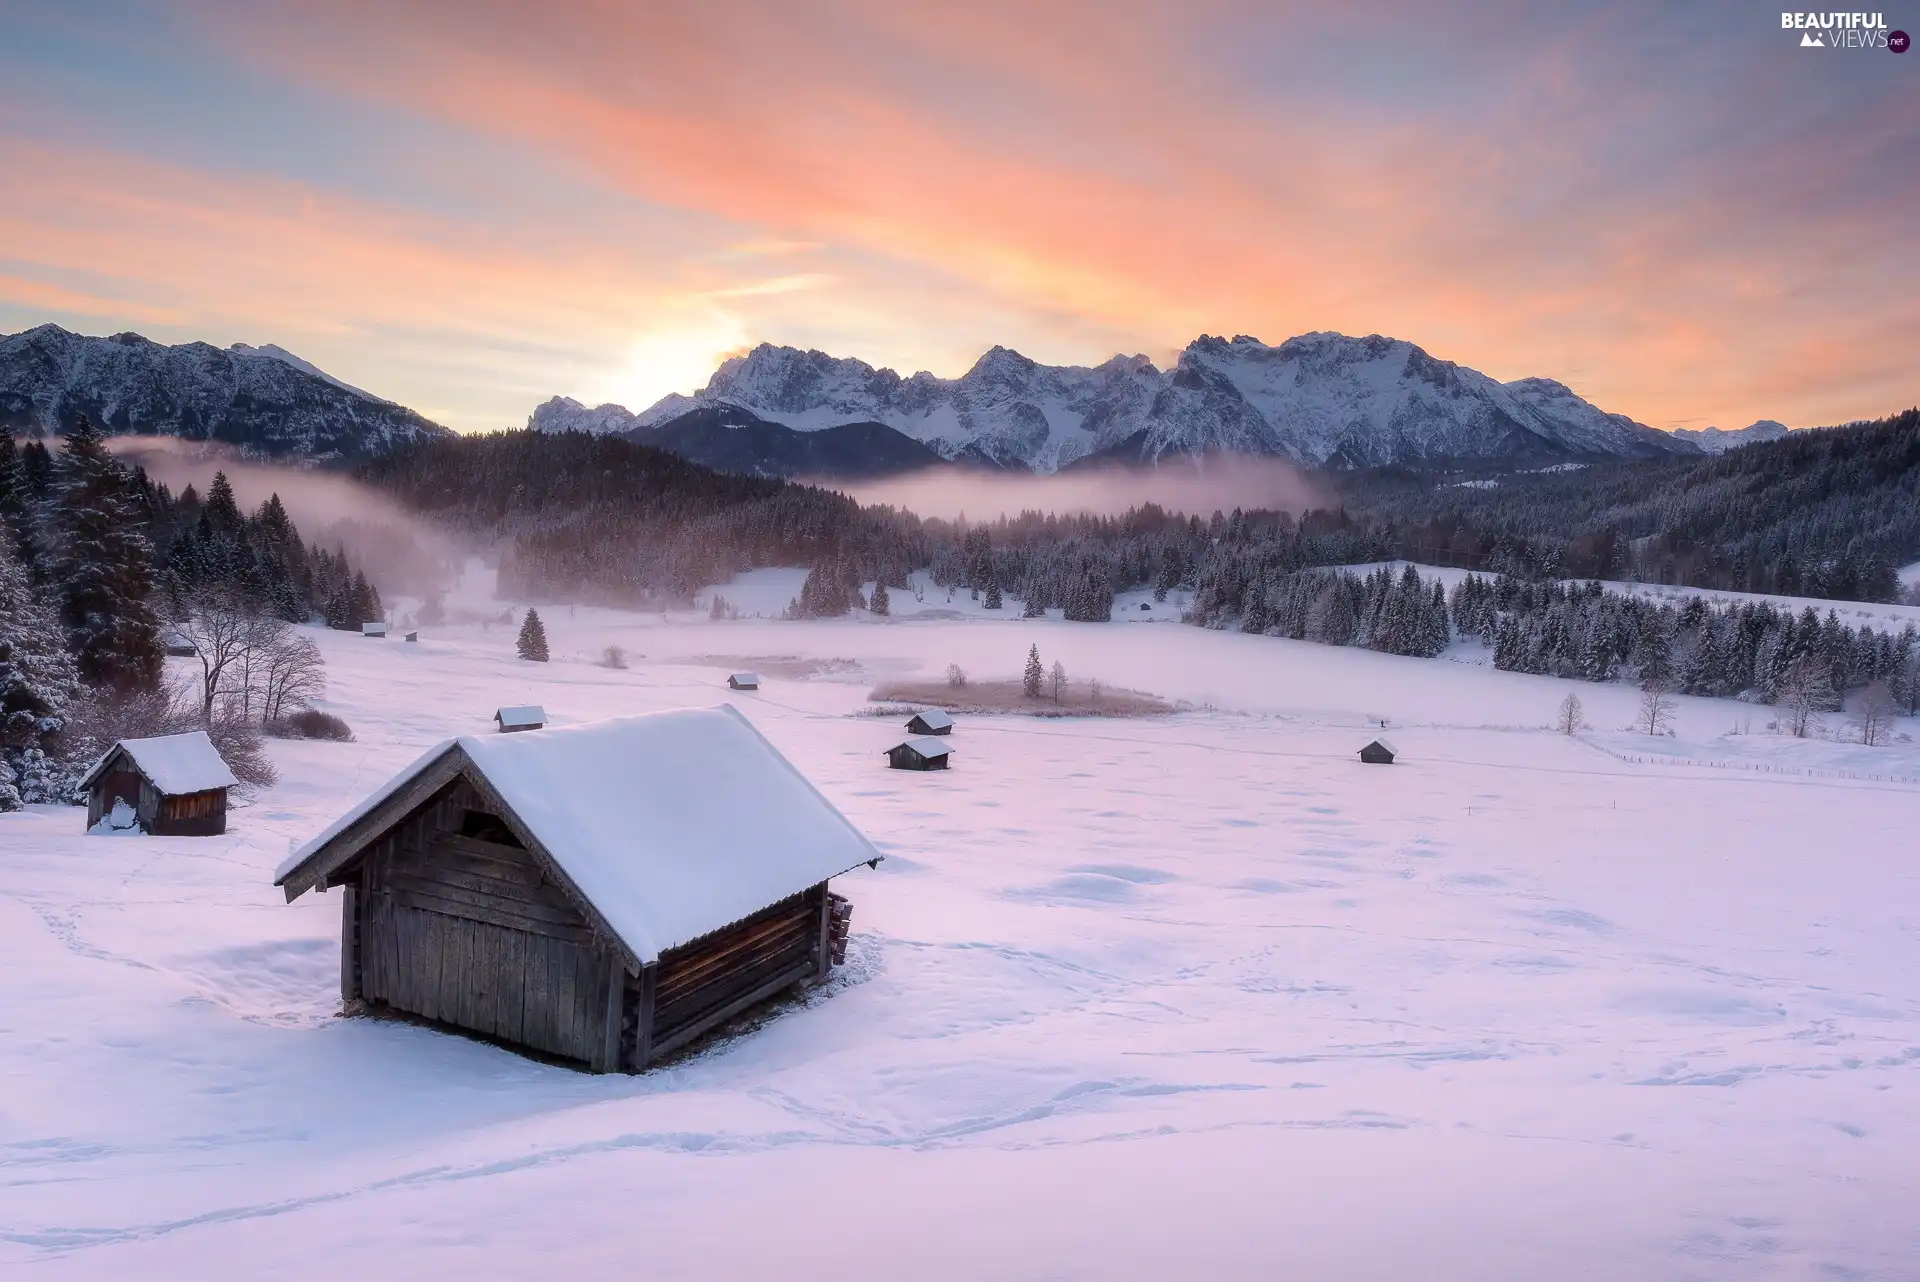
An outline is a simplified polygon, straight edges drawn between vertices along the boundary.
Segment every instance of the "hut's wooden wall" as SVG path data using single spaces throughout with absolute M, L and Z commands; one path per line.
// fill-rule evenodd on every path
M 141 808 L 144 780 L 122 753 L 119 760 L 97 777 L 89 795 L 87 827 L 91 828 L 111 809 L 116 800 L 125 800 L 137 813 Z
M 148 831 L 156 835 L 202 836 L 224 834 L 226 824 L 227 789 L 214 789 L 172 797 L 156 795 L 154 801 L 154 816 Z
M 610 990 L 617 968 L 609 953 L 596 945 L 590 925 L 555 886 L 547 882 L 533 856 L 497 829 L 486 838 L 460 835 L 469 813 L 484 814 L 483 803 L 465 781 L 457 781 L 380 839 L 361 866 L 352 907 L 358 919 L 357 976 L 342 975 L 358 989 L 349 995 L 598 1067 L 605 1058 Z
M 827 940 L 826 889 L 823 883 L 696 942 L 663 953 L 651 979 L 651 994 L 635 993 L 636 1014 L 651 1014 L 648 1044 L 637 1052 L 651 1058 L 669 1052 L 758 1001 L 805 979 L 823 978 L 830 963 Z M 651 996 L 651 1011 L 646 1011 L 641 996 Z M 627 1052 L 622 1059 L 633 1060 L 635 1052 Z

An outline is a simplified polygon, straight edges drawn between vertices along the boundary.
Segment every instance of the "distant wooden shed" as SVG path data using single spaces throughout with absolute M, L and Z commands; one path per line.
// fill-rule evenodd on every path
M 384 638 L 388 635 L 389 625 L 383 621 L 374 621 L 372 622 L 364 622 L 361 626 L 362 636 Z
M 921 737 L 904 741 L 886 752 L 890 768 L 913 770 L 935 770 L 948 768 L 952 747 L 938 739 L 929 737 Z
M 738 672 L 730 675 L 728 681 L 729 687 L 734 690 L 747 691 L 754 691 L 758 689 L 761 683 L 761 678 L 757 673 L 749 672 Z
M 510 737 L 467 735 L 434 748 L 290 857 L 275 877 L 290 902 L 310 888 L 342 887 L 342 999 L 412 1015 L 599 1071 L 639 1071 L 742 1011 L 790 987 L 823 981 L 843 958 L 852 905 L 828 889 L 829 879 L 884 856 L 736 710 L 719 708 L 652 713 Z
M 1393 764 L 1397 752 L 1390 743 L 1383 739 L 1376 739 L 1359 750 L 1359 758 L 1365 764 Z
M 404 634 L 404 641 L 410 643 L 417 643 L 419 635 L 417 631 L 409 631 Z
M 955 723 L 953 717 L 942 709 L 933 709 L 916 713 L 906 724 L 906 728 L 917 735 L 930 735 L 945 736 L 951 734 Z
M 536 705 L 518 705 L 498 708 L 493 718 L 500 732 L 505 733 L 538 730 L 544 727 L 547 719 L 543 707 Z
M 82 776 L 78 788 L 87 794 L 89 831 L 124 831 L 134 827 L 154 836 L 211 836 L 225 833 L 229 790 L 238 782 L 204 730 L 189 733 L 119 741 Z

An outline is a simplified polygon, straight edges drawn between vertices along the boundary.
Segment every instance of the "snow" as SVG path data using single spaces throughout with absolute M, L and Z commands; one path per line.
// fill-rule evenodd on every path
M 457 745 L 643 965 L 661 954 L 883 855 L 741 714 L 724 707 L 657 712 L 504 736 L 465 736 L 434 748 L 289 857 L 276 872 L 277 883 Z
M 921 736 L 904 740 L 899 746 L 911 748 L 922 757 L 931 759 L 948 755 L 953 751 L 952 746 L 946 739 L 929 736 Z
M 112 807 L 88 831 L 89 835 L 141 835 L 136 810 L 123 798 L 116 798 Z
M 503 727 L 543 726 L 547 720 L 545 710 L 537 705 L 518 705 L 498 708 L 494 719 Z
M 1768 709 L 1682 697 L 1673 739 L 1631 734 L 1637 691 L 1201 629 L 953 619 L 727 622 L 582 608 L 548 618 L 552 663 L 520 663 L 510 628 L 452 625 L 411 646 L 367 647 L 353 634 L 311 631 L 329 663 L 329 709 L 351 721 L 357 742 L 272 741 L 282 778 L 216 837 L 91 842 L 68 806 L 0 815 L 0 1169 L 0 1274 L 38 1279 L 513 1278 L 644 1268 L 661 1281 L 749 1277 L 1384 1279 L 1496 1282 L 1910 1277 L 1920 1248 L 1913 1136 L 1920 1131 L 1920 871 L 1910 857 L 1920 750 L 1758 734 Z M 536 698 L 565 724 L 711 702 L 728 672 L 752 663 L 768 682 L 733 702 L 889 858 L 835 882 L 855 905 L 847 968 L 757 1028 L 640 1077 L 591 1077 L 426 1027 L 338 1016 L 339 897 L 284 903 L 269 881 L 282 856 L 435 742 L 476 734 L 505 697 Z M 878 678 L 936 679 L 954 661 L 982 680 L 1017 677 L 1030 643 L 1070 672 L 1187 701 L 1179 715 L 1143 721 L 968 717 L 965 770 L 892 773 L 878 754 L 901 734 L 865 697 Z M 1579 693 L 1595 732 L 1570 739 L 1545 729 L 1565 692 Z M 1383 718 L 1406 756 L 1386 771 L 1354 759 Z M 593 662 L 616 642 L 637 657 L 625 672 Z M 552 732 L 486 736 L 502 748 Z
M 120 741 L 116 747 L 127 752 L 141 771 L 163 795 L 174 796 L 236 786 L 237 781 L 204 730 L 173 735 Z M 111 750 L 83 776 L 79 787 L 86 788 L 112 757 Z
M 1224 452 L 1277 456 L 1319 464 L 1337 456 L 1346 464 L 1390 463 L 1418 457 L 1474 457 L 1510 454 L 1516 425 L 1553 451 L 1641 454 L 1689 449 L 1661 432 L 1599 409 L 1553 379 L 1524 379 L 1506 385 L 1471 369 L 1435 359 L 1408 341 L 1322 332 L 1302 335 L 1275 347 L 1243 335 L 1229 340 L 1202 335 L 1182 352 L 1176 369 L 1161 371 L 1143 356 L 1116 356 L 1096 367 L 1043 365 L 1001 346 L 990 349 L 959 379 L 920 373 L 908 377 L 853 359 L 765 343 L 724 361 L 694 397 L 675 394 L 636 414 L 616 405 L 588 406 L 557 396 L 535 409 L 528 426 L 545 431 L 619 432 L 655 425 L 699 407 L 730 406 L 801 432 L 858 422 L 879 422 L 952 458 L 965 450 L 1044 473 L 1145 432 L 1147 454 Z

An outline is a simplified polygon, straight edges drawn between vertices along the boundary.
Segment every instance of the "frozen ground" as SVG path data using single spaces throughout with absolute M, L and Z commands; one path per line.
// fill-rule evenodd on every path
M 1658 743 L 1627 733 L 1632 691 L 1192 629 L 948 620 L 724 623 L 545 610 L 555 662 L 514 661 L 511 626 L 430 631 L 419 644 L 316 633 L 356 744 L 276 744 L 285 779 L 215 839 L 88 839 L 80 810 L 44 808 L 0 822 L 0 1275 L 25 1278 L 500 1278 L 612 1274 L 660 1279 L 1785 1279 L 1912 1279 L 1920 1243 L 1920 894 L 1912 848 L 1920 786 L 1855 777 L 1920 778 L 1917 750 L 1726 735 L 1749 707 L 1684 699 L 1678 738 Z M 890 855 L 839 885 L 856 903 L 851 962 L 830 996 L 646 1077 L 593 1078 L 410 1025 L 337 1018 L 337 896 L 282 904 L 269 875 L 284 854 L 434 740 L 483 728 L 499 704 L 539 702 L 560 722 L 731 699 Z M 963 719 L 948 774 L 885 772 L 879 755 L 900 729 L 862 713 L 871 681 L 945 670 L 1014 676 L 1030 642 L 1070 671 L 1188 701 L 1193 710 L 1156 722 Z M 1595 734 L 1576 742 L 1539 730 L 1569 687 L 1586 699 Z M 724 659 L 784 658 L 759 695 L 727 695 Z M 1383 717 L 1404 757 L 1388 769 L 1353 759 Z M 611 642 L 641 656 L 622 672 L 586 661 Z M 1795 775 L 1702 765 L 1760 758 Z

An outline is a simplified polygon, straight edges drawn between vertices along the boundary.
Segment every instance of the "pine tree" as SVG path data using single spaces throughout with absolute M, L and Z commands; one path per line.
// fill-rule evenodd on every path
M 159 679 L 163 659 L 155 617 L 147 603 L 154 581 L 152 547 L 140 529 L 140 514 L 131 500 L 124 470 L 105 450 L 103 434 L 84 418 L 63 443 L 55 519 L 56 548 L 51 579 L 60 586 L 60 614 L 81 678 L 89 684 L 127 690 L 152 688 Z
M 41 772 L 23 769 L 27 753 L 38 754 L 60 734 L 71 702 L 78 691 L 78 676 L 53 609 L 43 600 L 14 555 L 13 541 L 4 521 L 0 521 L 0 809 L 8 809 L 7 796 L 28 801 L 52 800 L 36 776 Z
M 203 514 L 215 533 L 221 536 L 231 538 L 239 532 L 243 524 L 243 519 L 231 484 L 224 471 L 217 472 L 207 494 Z
M 1024 695 L 1029 698 L 1040 698 L 1045 677 L 1045 672 L 1036 644 L 1031 646 L 1024 670 L 1022 685 Z
M 1003 608 L 1003 597 L 997 578 L 989 579 L 985 592 L 983 603 L 983 608 L 989 610 L 999 610 Z
M 890 598 L 884 580 L 876 580 L 876 585 L 869 604 L 870 612 L 877 616 L 886 616 L 890 614 Z
M 536 610 L 530 607 L 527 612 L 518 635 L 516 646 L 519 657 L 526 661 L 549 662 L 549 650 L 545 630 Z

